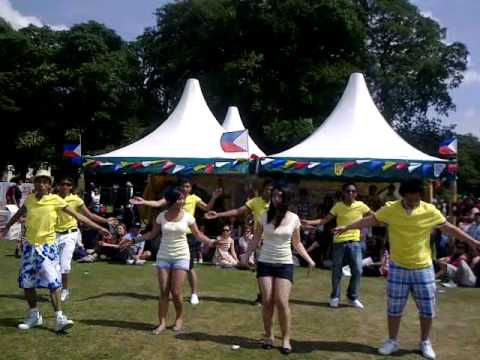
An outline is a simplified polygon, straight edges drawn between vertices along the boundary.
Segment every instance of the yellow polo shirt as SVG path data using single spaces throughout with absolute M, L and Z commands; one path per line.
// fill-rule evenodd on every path
M 63 232 L 72 229 L 78 228 L 78 224 L 77 220 L 73 217 L 62 211 L 58 216 L 56 227 L 56 232 Z M 68 206 L 76 212 L 79 212 L 80 208 L 84 205 L 84 201 L 77 195 L 73 194 L 69 194 L 63 199 L 67 202 Z
M 342 202 L 337 202 L 331 210 L 330 209 L 330 214 L 336 217 L 337 226 L 344 226 L 349 225 L 363 218 L 363 216 L 369 212 L 370 208 L 366 204 L 361 201 L 355 201 L 349 206 Z M 335 236 L 334 243 L 340 243 L 348 241 L 360 241 L 361 235 L 360 230 L 349 230 L 341 234 Z
M 391 259 L 399 266 L 409 269 L 419 269 L 428 267 L 432 265 L 432 260 L 430 242 L 430 237 L 432 230 L 436 227 L 445 223 L 446 219 L 442 214 L 434 205 L 421 201 L 418 207 L 412 210 L 411 214 L 407 214 L 406 210 L 403 206 L 401 200 L 389 202 L 375 213 L 377 220 L 388 225 L 390 247 Z
M 269 206 L 269 202 L 267 202 L 261 197 L 256 197 L 247 201 L 245 204 L 252 212 L 253 213 L 254 221 L 255 225 L 260 222 L 263 214 L 268 210 Z
M 40 199 L 36 198 L 35 194 L 31 194 L 27 198 L 24 205 L 25 205 L 27 211 L 26 218 L 26 238 L 29 243 L 35 246 L 40 246 L 46 244 L 53 244 L 56 240 L 56 225 L 59 213 L 63 209 L 68 206 L 67 202 L 57 195 L 51 194 L 45 195 Z
M 194 194 L 190 194 L 185 198 L 185 202 L 183 208 L 184 211 L 189 214 L 193 217 L 195 216 L 195 211 L 198 203 L 202 201 L 200 197 Z M 190 228 L 188 228 L 186 233 L 191 235 L 191 231 Z

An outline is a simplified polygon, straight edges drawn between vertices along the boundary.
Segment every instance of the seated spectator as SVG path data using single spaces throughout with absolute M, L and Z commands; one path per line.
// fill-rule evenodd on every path
M 126 261 L 127 264 L 132 265 L 143 265 L 146 260 L 150 259 L 151 255 L 151 251 L 144 251 L 145 242 L 144 241 L 140 242 L 134 243 L 128 248 L 128 258 Z M 141 225 L 139 222 L 132 224 L 129 232 L 123 237 L 123 240 L 133 240 L 140 235 Z
M 363 276 L 379 277 L 382 276 L 386 277 L 388 275 L 390 256 L 388 248 L 390 247 L 386 244 L 383 254 L 379 262 L 373 262 L 371 258 L 363 259 L 362 263 L 363 265 Z M 366 260 L 370 259 L 370 261 Z
M 245 225 L 243 235 L 238 238 L 237 246 L 238 252 L 239 255 L 243 255 L 247 250 L 249 242 L 253 239 L 253 234 L 252 227 L 248 225 Z
M 235 252 L 234 242 L 230 235 L 231 230 L 229 225 L 224 225 L 221 235 L 217 237 L 217 242 L 215 243 L 216 249 L 213 261 L 215 265 L 225 268 L 229 268 L 233 267 L 237 265 L 239 261 Z
M 117 261 L 125 264 L 129 257 L 128 249 L 121 249 L 119 245 L 120 240 L 126 235 L 126 229 L 124 224 L 119 224 L 114 230 L 110 239 L 102 238 L 97 244 L 96 252 L 101 260 L 110 260 Z
M 444 286 L 449 287 L 455 287 L 456 285 L 468 287 L 474 287 L 476 284 L 476 277 L 473 271 L 473 267 L 470 267 L 467 255 L 469 250 L 468 245 L 456 240 L 454 253 L 452 256 L 440 259 L 437 262 L 438 270 L 436 274 L 436 278 L 445 278 L 451 282 L 445 283 Z

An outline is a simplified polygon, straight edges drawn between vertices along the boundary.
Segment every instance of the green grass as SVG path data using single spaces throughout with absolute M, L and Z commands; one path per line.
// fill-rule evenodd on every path
M 0 242 L 0 359 L 196 359 L 280 359 L 285 357 L 276 349 L 268 351 L 261 349 L 258 342 L 262 334 L 260 308 L 249 304 L 256 294 L 255 277 L 253 271 L 219 270 L 207 265 L 196 267 L 201 281 L 200 305 L 193 307 L 186 303 L 185 332 L 178 335 L 168 331 L 159 336 L 152 335 L 151 330 L 156 323 L 158 288 L 153 268 L 149 263 L 143 267 L 133 267 L 103 263 L 73 265 L 71 298 L 64 306 L 64 312 L 76 322 L 67 335 L 57 335 L 51 330 L 54 326 L 53 312 L 47 300 L 47 291 L 40 291 L 43 301 L 39 304 L 44 317 L 44 327 L 22 332 L 16 329 L 17 323 L 22 320 L 26 310 L 21 291 L 17 286 L 18 260 L 13 257 L 13 243 Z M 363 278 L 361 294 L 367 310 L 360 311 L 347 307 L 333 310 L 326 307 L 329 291 L 329 272 L 317 270 L 308 278 L 304 269 L 297 269 L 291 300 L 293 341 L 294 352 L 289 359 L 382 359 L 376 353 L 376 348 L 385 335 L 385 280 Z M 454 289 L 440 295 L 438 316 L 434 324 L 433 338 L 435 351 L 443 359 L 478 359 L 480 351 L 480 289 Z M 402 325 L 400 337 L 402 350 L 399 357 L 403 359 L 422 359 L 416 351 L 418 340 L 418 322 L 414 305 L 410 300 Z M 242 346 L 238 352 L 230 350 L 233 343 Z M 277 337 L 279 332 L 277 321 L 275 326 Z M 185 286 L 185 296 L 189 292 Z

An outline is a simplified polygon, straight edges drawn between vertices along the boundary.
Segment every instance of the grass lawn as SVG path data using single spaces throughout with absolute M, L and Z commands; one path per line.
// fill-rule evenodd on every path
M 2 241 L 0 245 L 0 359 L 83 359 L 255 359 L 280 359 L 285 357 L 276 349 L 268 351 L 261 349 L 258 342 L 262 334 L 260 307 L 250 305 L 256 293 L 255 277 L 252 271 L 220 270 L 208 265 L 197 266 L 200 282 L 200 303 L 196 308 L 186 303 L 185 331 L 178 335 L 169 330 L 159 336 L 152 335 L 151 330 L 157 322 L 157 301 L 158 287 L 151 262 L 142 267 L 98 263 L 73 265 L 71 298 L 64 306 L 65 313 L 75 321 L 75 325 L 65 336 L 53 333 L 54 321 L 46 290 L 40 290 L 42 299 L 39 305 L 44 317 L 44 327 L 22 332 L 15 327 L 22 319 L 27 308 L 17 284 L 18 260 L 13 257 L 13 243 Z M 376 348 L 385 336 L 385 279 L 363 278 L 361 294 L 367 310 L 361 311 L 348 307 L 333 310 L 326 307 L 329 291 L 329 272 L 317 270 L 308 278 L 304 269 L 297 269 L 291 300 L 293 341 L 291 359 L 379 359 L 384 357 L 376 355 Z M 480 289 L 451 289 L 439 295 L 439 310 L 433 333 L 434 348 L 440 359 L 480 359 Z M 400 332 L 401 349 L 397 357 L 404 359 L 422 359 L 417 350 L 419 331 L 415 308 L 411 299 Z M 230 349 L 235 343 L 242 347 L 237 352 Z M 279 335 L 278 322 L 275 334 Z M 187 286 L 184 295 L 189 295 Z

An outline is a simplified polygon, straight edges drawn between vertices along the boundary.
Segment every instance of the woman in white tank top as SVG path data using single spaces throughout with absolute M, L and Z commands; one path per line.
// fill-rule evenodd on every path
M 263 243 L 257 265 L 257 277 L 262 296 L 262 307 L 264 327 L 266 336 L 263 342 L 263 349 L 272 349 L 274 340 L 273 325 L 273 318 L 275 307 L 277 307 L 282 336 L 281 352 L 288 355 L 291 351 L 290 336 L 290 318 L 289 299 L 293 278 L 293 262 L 291 248 L 292 244 L 297 251 L 309 264 L 309 269 L 314 268 L 315 264 L 306 251 L 300 240 L 300 220 L 295 213 L 288 211 L 290 194 L 286 188 L 277 185 L 272 192 L 269 210 L 262 216 L 261 221 L 256 225 L 253 241 L 250 242 L 246 255 L 241 259 L 244 264 L 257 246 L 261 238 Z

